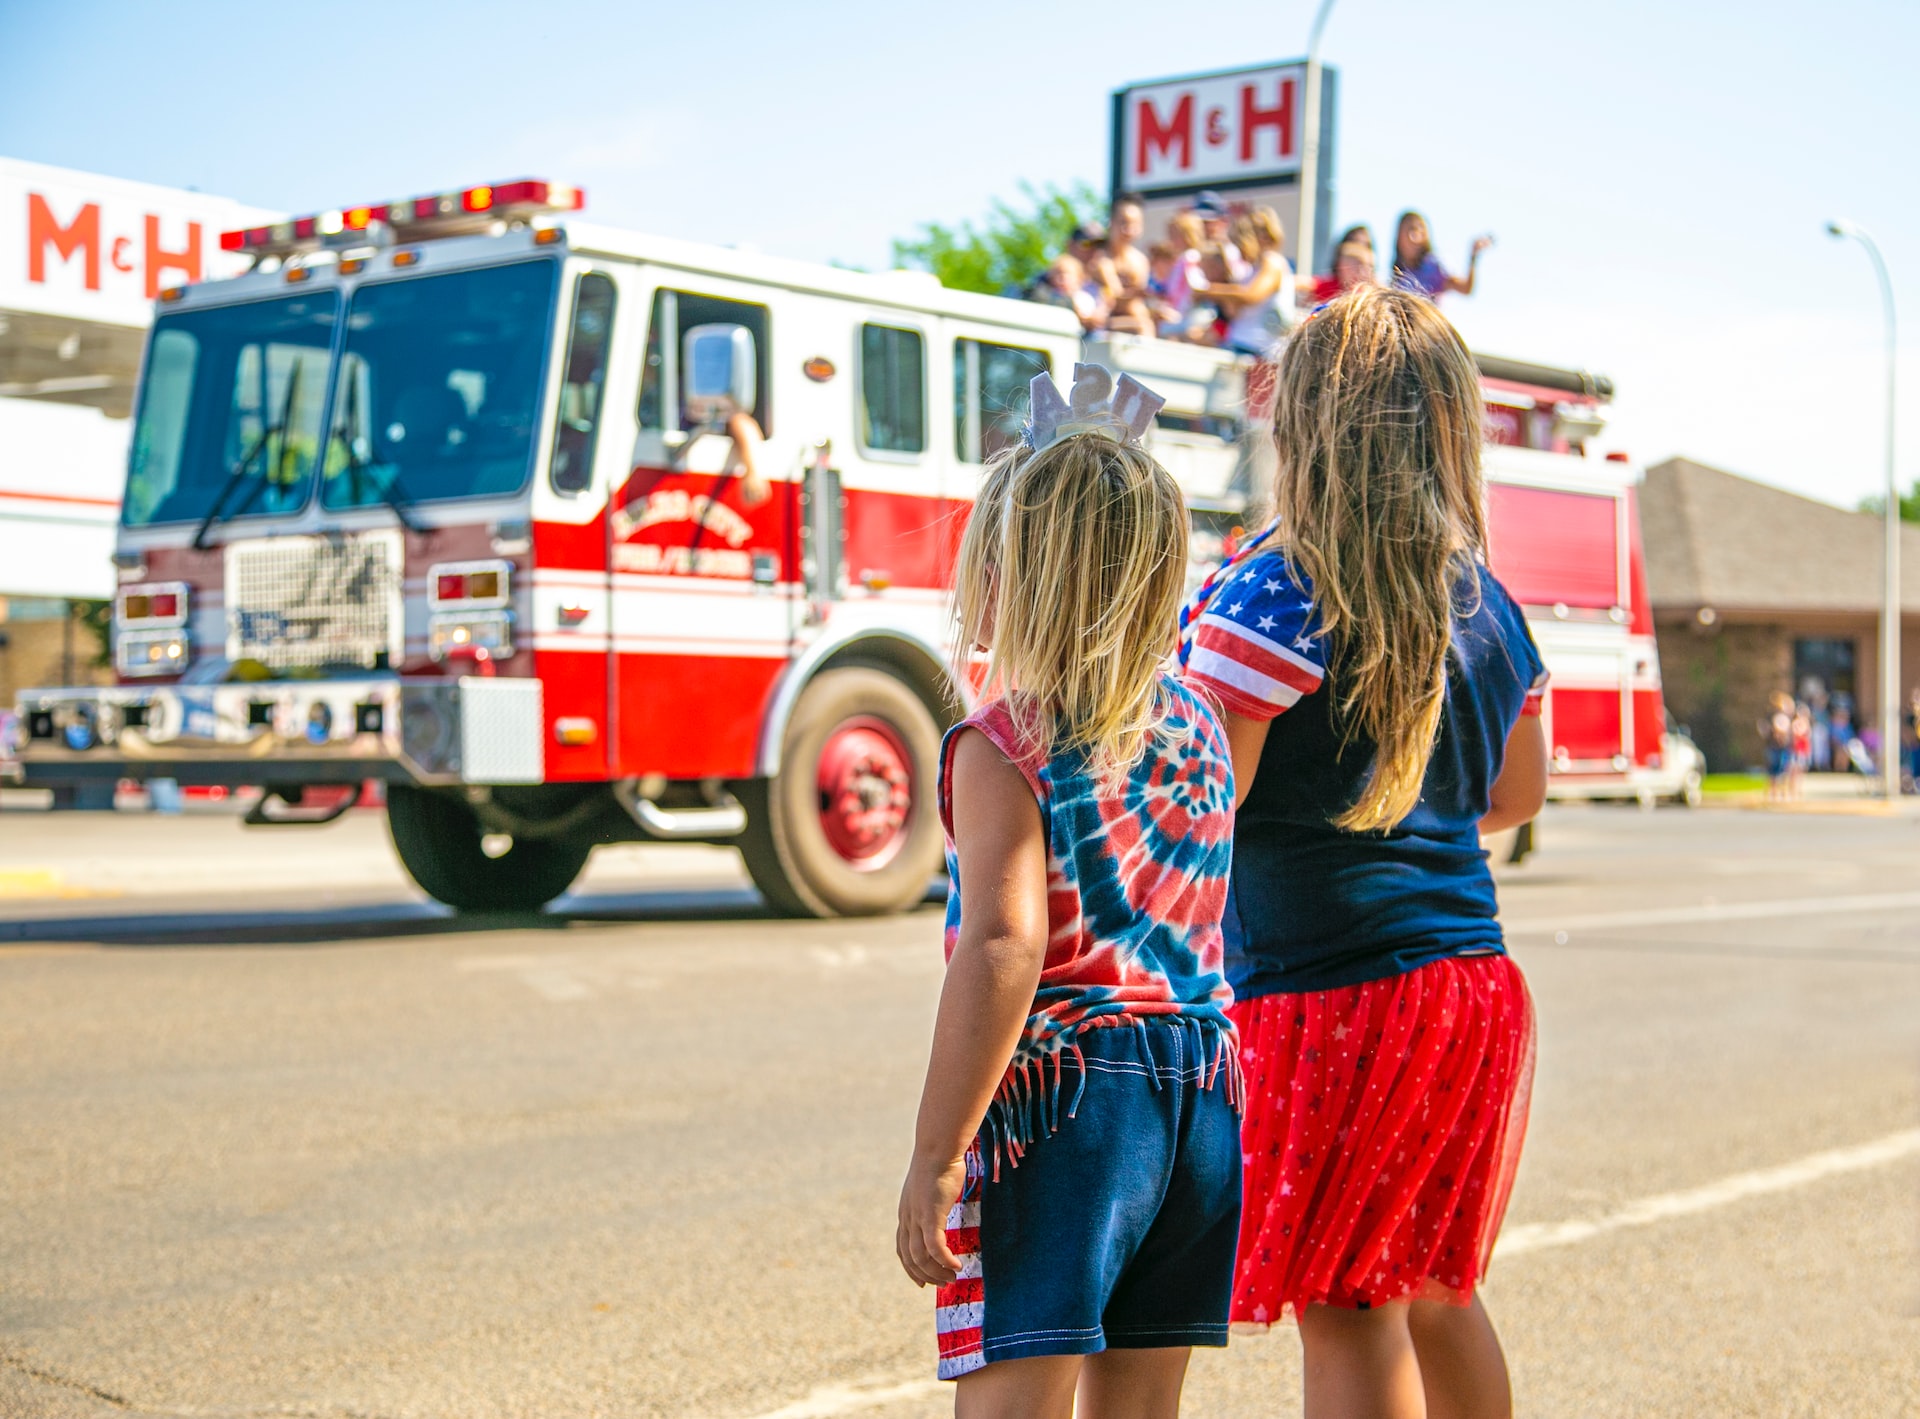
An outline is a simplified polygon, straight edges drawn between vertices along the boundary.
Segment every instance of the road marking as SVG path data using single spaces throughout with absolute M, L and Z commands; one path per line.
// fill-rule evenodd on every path
M 1877 894 L 1848 894 L 1824 897 L 1718 903 L 1570 916 L 1551 919 L 1522 919 L 1502 922 L 1505 930 L 1517 934 L 1535 934 L 1630 927 L 1694 924 L 1771 919 L 1776 917 L 1893 911 L 1920 907 L 1920 891 Z
M 859 1412 L 895 1402 L 926 1397 L 951 1388 L 939 1381 L 923 1380 L 899 1382 L 882 1380 L 815 1388 L 806 1398 L 772 1411 L 751 1417 L 754 1419 L 829 1419 L 834 1416 Z
M 870 963 L 870 953 L 864 945 L 852 943 L 841 946 L 816 946 L 811 948 L 809 954 L 814 961 L 828 971 L 863 968 Z
M 1507 1227 L 1500 1235 L 1494 1255 L 1503 1258 L 1580 1243 L 1608 1233 L 1710 1211 L 1749 1198 L 1787 1191 L 1833 1176 L 1862 1171 L 1920 1155 L 1920 1128 L 1896 1132 L 1863 1144 L 1823 1151 L 1782 1165 L 1735 1174 L 1698 1187 L 1646 1197 L 1601 1217 Z M 937 1381 L 890 1382 L 885 1380 L 816 1388 L 804 1399 L 751 1419 L 830 1419 L 894 1402 L 929 1396 L 947 1387 Z
M 70 899 L 121 895 L 117 890 L 69 885 L 60 871 L 40 868 L 0 869 L 0 899 L 42 899 L 47 898 Z
M 609 988 L 622 987 L 633 990 L 652 990 L 664 983 L 658 977 L 632 973 L 618 961 L 586 961 L 575 958 L 549 958 L 536 955 L 495 955 L 463 958 L 456 965 L 461 972 L 507 972 L 549 1002 L 566 1003 L 592 998 Z
M 1494 1255 L 1504 1257 L 1582 1242 L 1603 1234 L 1713 1210 L 1744 1199 L 1791 1190 L 1828 1177 L 1860 1171 L 1920 1155 L 1920 1127 L 1894 1133 L 1868 1143 L 1824 1151 L 1782 1165 L 1736 1174 L 1698 1187 L 1646 1197 L 1600 1217 L 1551 1223 L 1524 1224 L 1503 1230 Z

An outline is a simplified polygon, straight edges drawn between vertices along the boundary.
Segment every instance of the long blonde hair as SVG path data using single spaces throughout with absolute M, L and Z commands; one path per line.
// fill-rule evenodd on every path
M 1038 453 L 1015 447 L 990 462 L 960 549 L 954 606 L 961 648 L 984 646 L 988 652 L 987 678 L 1038 751 L 1081 751 L 1091 772 L 1106 780 L 1129 771 L 1165 724 L 1167 709 L 1160 669 L 1171 648 L 1186 575 L 1188 516 L 1178 484 L 1146 451 L 1090 433 L 1067 436 Z
M 1277 459 L 1274 538 L 1309 583 L 1327 645 L 1336 723 L 1346 741 L 1369 740 L 1376 752 L 1364 790 L 1333 823 L 1351 831 L 1386 830 L 1415 808 L 1438 733 L 1457 596 L 1478 592 L 1472 566 L 1484 558 L 1487 541 L 1481 464 L 1483 409 L 1476 365 L 1458 333 L 1431 302 L 1406 292 L 1362 285 L 1333 301 L 1294 333 L 1280 361 L 1274 431 Z

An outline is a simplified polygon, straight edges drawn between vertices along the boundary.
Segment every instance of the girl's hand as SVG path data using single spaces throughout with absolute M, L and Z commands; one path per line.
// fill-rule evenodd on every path
M 965 1154 L 944 1163 L 927 1163 L 916 1157 L 904 1181 L 899 1204 L 896 1251 L 906 1273 L 919 1285 L 942 1285 L 955 1280 L 961 1264 L 947 1243 L 946 1230 L 950 1211 L 962 1194 L 965 1181 Z

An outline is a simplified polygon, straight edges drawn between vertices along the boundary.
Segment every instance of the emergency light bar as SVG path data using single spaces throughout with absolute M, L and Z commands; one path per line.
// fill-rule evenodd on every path
M 285 256 L 340 244 L 380 223 L 392 229 L 395 238 L 408 241 L 485 232 L 496 222 L 522 220 L 543 213 L 580 210 L 584 205 L 584 191 L 578 187 L 536 179 L 525 179 L 501 184 L 481 185 L 446 193 L 320 213 L 269 226 L 222 232 L 219 243 L 223 250 L 250 254 L 256 257 Z

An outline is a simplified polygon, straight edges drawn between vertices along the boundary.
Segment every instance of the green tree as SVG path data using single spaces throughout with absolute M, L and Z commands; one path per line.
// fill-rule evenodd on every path
M 1920 480 L 1916 480 L 1899 500 L 1899 516 L 1902 521 L 1920 523 Z M 1885 498 L 1878 494 L 1861 499 L 1858 510 L 1879 516 L 1884 514 Z
M 1075 227 L 1101 216 L 1104 204 L 1089 183 L 1078 182 L 1067 188 L 1021 183 L 1021 205 L 998 198 L 978 225 L 971 221 L 952 227 L 938 223 L 925 223 L 917 236 L 892 242 L 894 264 L 930 271 L 947 287 L 990 294 L 1017 293 L 1045 270 L 1054 256 L 1064 249 Z

